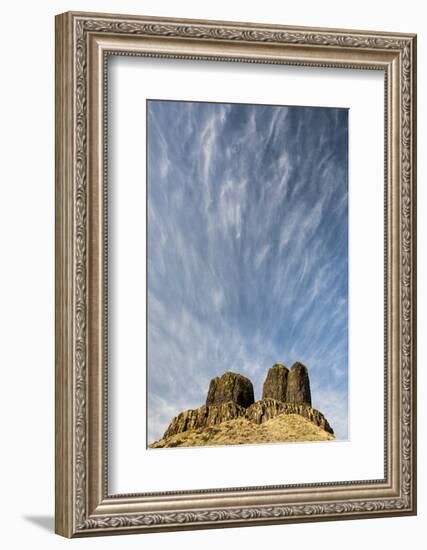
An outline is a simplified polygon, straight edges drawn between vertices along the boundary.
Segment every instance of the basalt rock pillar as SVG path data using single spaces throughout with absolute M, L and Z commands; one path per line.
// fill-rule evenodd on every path
M 268 371 L 263 387 L 262 399 L 269 398 L 284 402 L 286 401 L 287 386 L 288 380 L 289 369 L 282 364 L 275 364 Z
M 247 407 L 254 403 L 254 392 L 252 382 L 247 378 L 241 374 L 230 372 L 226 372 L 220 377 L 213 378 L 210 382 L 206 403 L 206 407 L 213 405 L 217 406 L 227 402 L 232 401 L 242 407 Z
M 285 401 L 289 403 L 304 404 L 311 406 L 311 395 L 309 377 L 307 369 L 302 363 L 296 362 L 292 367 L 289 372 L 287 380 L 287 384 L 286 397 Z

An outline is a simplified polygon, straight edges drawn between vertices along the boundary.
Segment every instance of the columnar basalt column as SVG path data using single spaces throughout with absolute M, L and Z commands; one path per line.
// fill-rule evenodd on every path
M 301 404 L 307 404 L 311 406 L 311 395 L 309 377 L 307 368 L 301 362 L 296 362 L 289 371 L 287 382 L 286 402 Z
M 287 385 L 289 370 L 282 364 L 275 364 L 269 369 L 263 387 L 262 399 L 271 398 L 282 402 L 286 401 Z

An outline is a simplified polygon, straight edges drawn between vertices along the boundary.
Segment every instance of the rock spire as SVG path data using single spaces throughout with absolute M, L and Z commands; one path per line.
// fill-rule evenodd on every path
M 290 370 L 287 380 L 287 386 L 285 402 L 299 404 L 306 404 L 311 406 L 311 395 L 309 377 L 307 368 L 301 362 L 296 362 Z
M 282 364 L 274 364 L 269 370 L 263 385 L 262 399 L 271 398 L 276 400 L 285 402 L 286 400 L 287 388 L 289 369 Z

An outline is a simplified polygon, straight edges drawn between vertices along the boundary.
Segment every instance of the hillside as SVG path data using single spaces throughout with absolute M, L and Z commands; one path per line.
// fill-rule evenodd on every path
M 151 444 L 149 448 L 164 448 L 223 445 L 258 444 L 288 442 L 321 441 L 334 440 L 335 436 L 298 414 L 282 414 L 261 424 L 257 424 L 243 417 L 230 420 L 205 428 L 194 429 L 176 434 L 157 441 Z

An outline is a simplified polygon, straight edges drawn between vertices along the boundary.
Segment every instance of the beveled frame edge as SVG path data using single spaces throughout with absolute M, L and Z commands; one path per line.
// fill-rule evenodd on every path
M 56 425 L 56 486 L 55 531 L 67 537 L 132 532 L 172 530 L 416 514 L 415 331 L 416 300 L 415 137 L 416 36 L 408 34 L 290 27 L 229 22 L 203 21 L 69 12 L 56 17 Z M 388 412 L 389 469 L 384 483 L 336 484 L 295 487 L 282 490 L 250 488 L 223 493 L 217 491 L 144 497 L 137 495 L 107 496 L 105 486 L 104 379 L 103 304 L 103 226 L 102 185 L 104 175 L 102 122 L 104 117 L 103 80 L 104 53 L 109 51 L 126 52 L 214 59 L 232 57 L 236 60 L 282 62 L 310 65 L 359 67 L 381 65 L 387 76 L 387 150 L 389 276 L 387 324 L 389 333 L 388 352 L 395 371 L 390 373 Z

